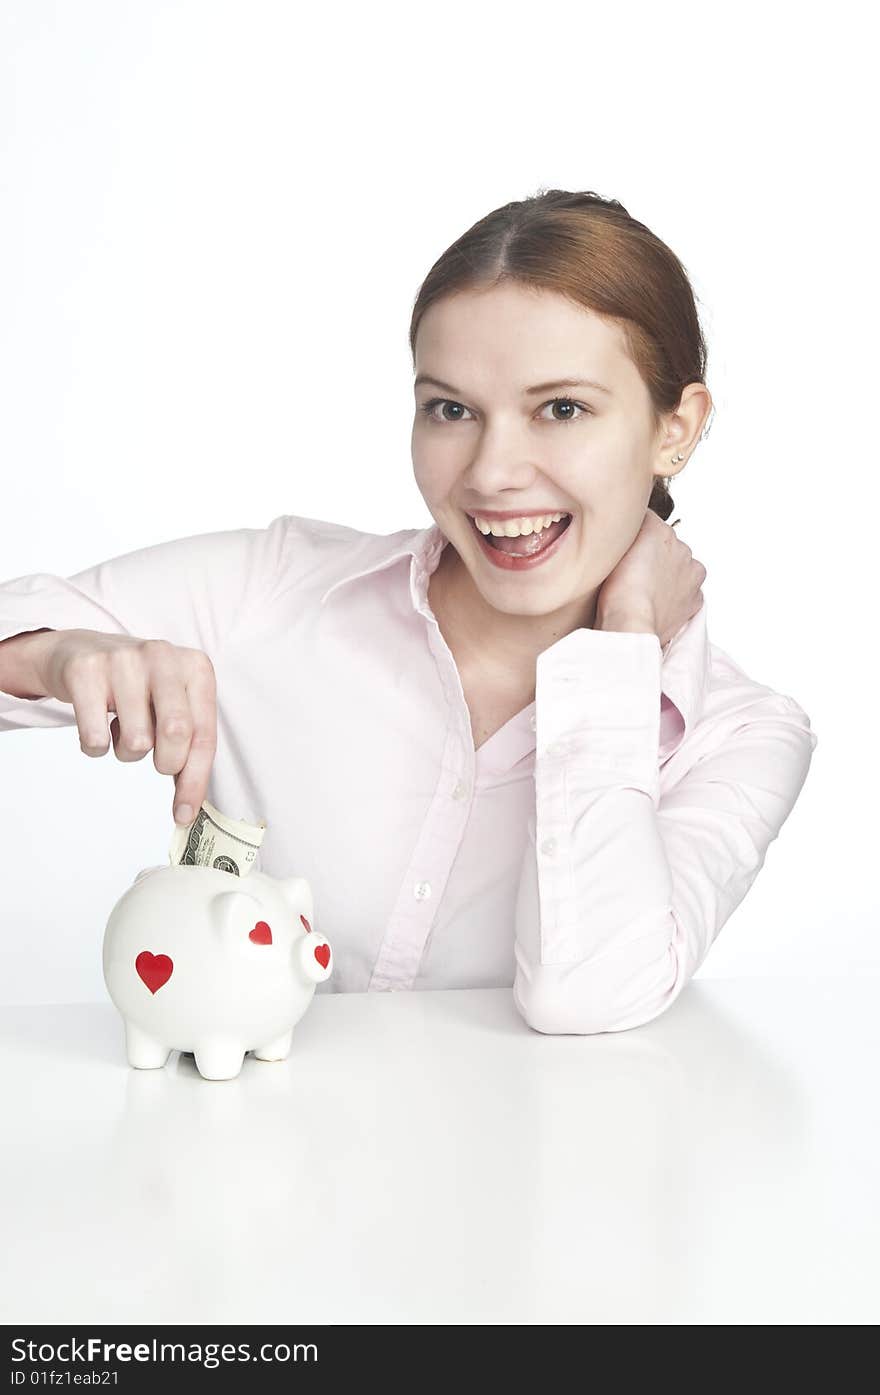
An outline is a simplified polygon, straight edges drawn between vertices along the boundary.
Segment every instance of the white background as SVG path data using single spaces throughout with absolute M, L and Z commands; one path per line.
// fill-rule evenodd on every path
M 878 308 L 871 50 L 862 6 L 736 5 L 486 5 L 306 7 L 292 3 L 5 0 L 0 9 L 0 577 L 73 572 L 139 547 L 198 532 L 265 526 L 281 512 L 328 519 L 383 533 L 431 522 L 411 470 L 412 372 L 407 330 L 417 287 L 442 250 L 488 210 L 552 186 L 616 197 L 676 251 L 692 279 L 707 340 L 715 419 L 673 490 L 679 534 L 705 566 L 710 637 L 754 678 L 798 700 L 820 738 L 804 790 L 753 888 L 723 930 L 698 976 L 875 974 L 878 970 L 876 656 L 876 344 Z M 0 741 L 1 1001 L 105 1001 L 100 949 L 108 911 L 140 867 L 167 859 L 173 782 L 152 765 L 84 756 L 75 728 L 5 733 Z

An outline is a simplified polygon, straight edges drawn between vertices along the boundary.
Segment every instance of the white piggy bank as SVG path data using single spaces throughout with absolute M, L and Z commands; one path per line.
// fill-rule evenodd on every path
M 247 1050 L 263 1061 L 283 1060 L 290 1050 L 293 1029 L 313 999 L 316 984 L 331 976 L 331 946 L 311 929 L 313 906 L 310 884 L 302 878 L 280 880 L 252 869 L 244 879 L 218 868 L 170 864 L 142 870 L 110 912 L 103 943 L 103 973 L 109 995 L 124 1019 L 128 1064 L 139 1069 L 164 1067 L 172 1049 L 194 1053 L 197 1069 L 206 1080 L 231 1079 L 239 1074 Z

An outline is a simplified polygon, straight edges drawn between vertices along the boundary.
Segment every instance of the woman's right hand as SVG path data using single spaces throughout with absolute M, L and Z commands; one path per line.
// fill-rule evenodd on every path
M 117 760 L 137 761 L 155 747 L 154 766 L 160 773 L 175 776 L 174 818 L 183 825 L 191 823 L 205 797 L 217 744 L 216 681 L 212 660 L 201 650 L 179 646 L 166 641 L 76 629 L 46 632 L 46 643 L 33 653 L 33 664 L 49 696 L 73 704 L 82 752 L 90 756 L 103 756 L 109 748 L 107 713 L 115 713 L 109 728 Z

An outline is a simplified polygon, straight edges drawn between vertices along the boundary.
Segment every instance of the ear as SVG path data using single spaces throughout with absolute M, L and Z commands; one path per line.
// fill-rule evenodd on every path
M 299 877 L 280 880 L 279 887 L 283 896 L 297 916 L 301 914 L 305 916 L 313 926 L 314 923 L 314 913 L 312 892 L 310 884 L 305 878 Z
M 236 888 L 226 892 L 217 893 L 212 899 L 210 907 L 211 921 L 217 938 L 225 949 L 233 950 L 248 944 L 248 936 L 250 931 L 262 917 L 261 905 L 258 899 L 250 894 Z
M 151 872 L 160 870 L 162 865 L 156 865 L 140 870 L 135 877 L 133 885 L 138 883 Z

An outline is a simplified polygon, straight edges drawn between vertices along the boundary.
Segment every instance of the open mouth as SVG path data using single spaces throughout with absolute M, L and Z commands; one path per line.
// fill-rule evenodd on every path
M 572 520 L 572 514 L 565 514 L 561 519 L 552 523 L 537 533 L 525 534 L 515 537 L 497 536 L 482 533 L 477 527 L 474 518 L 469 515 L 471 524 L 481 543 L 498 553 L 510 557 L 530 558 L 541 554 L 552 546 L 566 531 Z

